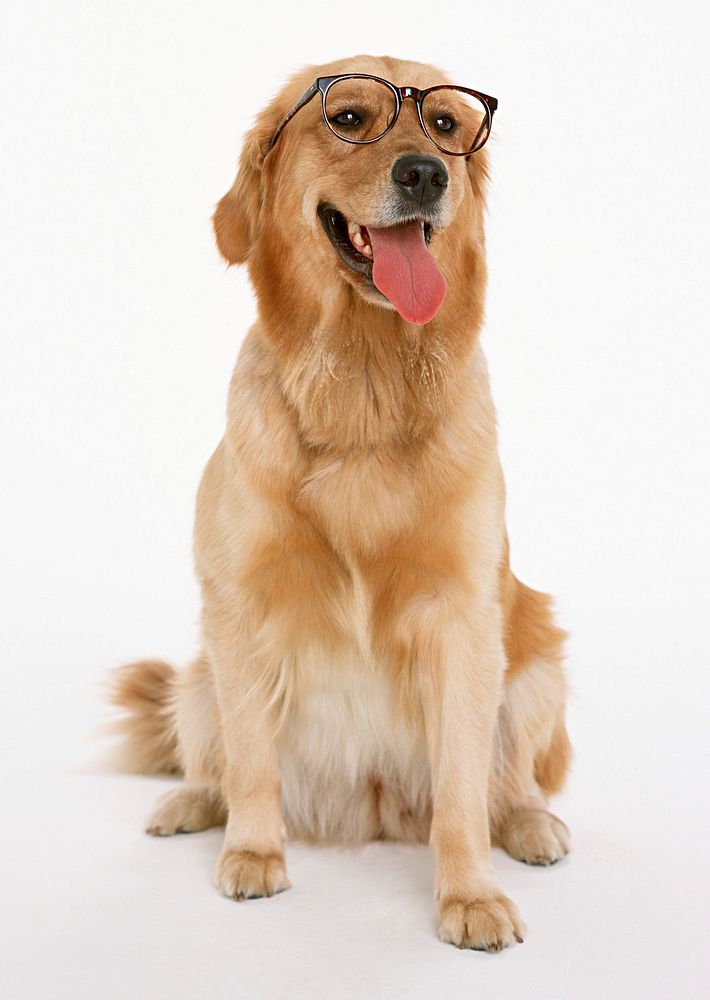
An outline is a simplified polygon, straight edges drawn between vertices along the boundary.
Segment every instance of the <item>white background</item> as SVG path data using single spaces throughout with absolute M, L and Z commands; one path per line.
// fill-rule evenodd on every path
M 2 824 L 0 934 L 3 996 L 15 998 L 236 997 L 260 998 L 527 997 L 551 1000 L 691 997 L 707 991 L 707 865 L 708 553 L 708 146 L 706 40 L 699 4 L 362 1 L 357 3 L 73 2 L 3 4 L 0 229 L 2 468 Z M 556 593 L 562 621 L 570 629 L 571 727 L 577 758 L 568 792 L 555 807 L 573 829 L 575 853 L 551 871 L 531 870 L 495 852 L 501 880 L 529 923 L 526 943 L 499 956 L 462 953 L 436 942 L 429 850 L 378 844 L 353 852 L 292 846 L 288 860 L 294 889 L 276 899 L 237 905 L 219 898 L 209 884 L 220 833 L 153 841 L 140 832 L 153 798 L 168 782 L 97 774 L 102 687 L 109 667 L 151 653 L 185 664 L 196 648 L 198 601 L 189 556 L 193 501 L 201 468 L 222 433 L 227 385 L 236 351 L 256 309 L 244 273 L 226 271 L 213 246 L 209 221 L 213 203 L 229 187 L 243 132 L 285 76 L 299 65 L 360 52 L 382 52 L 438 63 L 459 82 L 498 95 L 489 222 L 490 289 L 484 337 L 499 414 L 514 569 L 528 584 Z

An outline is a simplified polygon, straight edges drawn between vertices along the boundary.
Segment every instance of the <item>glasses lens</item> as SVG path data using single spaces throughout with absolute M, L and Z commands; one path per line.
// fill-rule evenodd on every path
M 426 128 L 430 137 L 440 149 L 452 153 L 469 153 L 481 147 L 487 139 L 490 131 L 490 124 L 488 112 L 484 103 L 476 97 L 454 88 L 441 88 L 427 94 L 422 103 L 422 114 Z
M 325 108 L 327 120 L 335 133 L 343 139 L 356 142 L 371 141 L 380 137 L 389 128 L 396 112 L 396 99 L 392 90 L 385 84 L 379 81 L 365 78 L 353 78 L 337 81 L 331 85 L 326 94 Z

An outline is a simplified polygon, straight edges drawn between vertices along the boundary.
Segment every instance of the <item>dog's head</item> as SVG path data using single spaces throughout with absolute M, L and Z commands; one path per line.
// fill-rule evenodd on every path
M 347 290 L 353 302 L 394 309 L 407 321 L 421 325 L 432 319 L 446 299 L 446 311 L 470 308 L 469 299 L 479 299 L 483 275 L 483 206 L 487 159 L 485 149 L 468 156 L 445 155 L 423 131 L 415 101 L 402 99 L 396 124 L 377 141 L 352 144 L 337 136 L 368 138 L 385 128 L 392 113 L 384 90 L 373 96 L 373 87 L 355 79 L 331 91 L 324 120 L 319 92 L 283 125 L 283 121 L 316 78 L 348 73 L 370 74 L 421 91 L 449 82 L 440 71 L 424 64 L 362 56 L 300 71 L 260 115 L 246 139 L 234 185 L 218 204 L 213 218 L 218 246 L 228 263 L 248 263 L 262 308 L 278 309 L 283 317 Z M 429 129 L 451 130 L 453 121 L 473 134 L 479 123 L 471 106 L 450 93 L 429 101 Z

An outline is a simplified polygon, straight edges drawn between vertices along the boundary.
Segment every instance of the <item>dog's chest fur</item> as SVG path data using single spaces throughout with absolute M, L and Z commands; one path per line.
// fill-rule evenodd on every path
M 410 476 L 399 466 L 391 461 L 382 449 L 373 449 L 342 456 L 325 456 L 314 461 L 307 475 L 303 478 L 298 495 L 300 504 L 310 512 L 336 550 L 370 552 L 404 529 L 411 527 L 418 507 L 418 502 Z
M 282 804 L 290 836 L 353 842 L 383 835 L 384 829 L 401 829 L 403 839 L 418 840 L 425 838 L 430 789 L 429 771 L 423 733 L 405 717 L 398 702 L 398 691 L 389 671 L 374 660 L 369 649 L 366 598 L 360 589 L 354 594 L 352 644 L 338 656 L 312 645 L 295 653 L 288 667 L 293 683 L 291 700 L 281 729 L 279 743 L 282 777 Z
M 377 657 L 372 633 L 374 593 L 362 567 L 376 558 L 380 562 L 406 538 L 416 539 L 421 525 L 445 515 L 464 496 L 471 467 L 471 437 L 459 418 L 448 419 L 446 375 L 449 362 L 436 344 L 407 353 L 390 345 L 391 352 L 354 346 L 327 356 L 322 350 L 310 349 L 285 373 L 257 343 L 244 360 L 252 360 L 260 377 L 260 421 L 244 419 L 249 410 L 235 398 L 232 413 L 235 448 L 247 448 L 260 482 L 280 483 L 277 500 L 297 516 L 284 519 L 293 535 L 294 558 L 288 569 L 294 573 L 286 604 L 271 610 L 284 659 L 282 675 L 287 704 L 280 733 L 283 808 L 288 828 L 293 836 L 317 836 L 317 840 L 368 839 L 382 829 L 408 840 L 425 838 L 430 781 L 425 742 L 419 719 L 413 719 L 391 666 Z M 278 546 L 274 578 L 280 585 L 286 572 Z M 246 392 L 245 379 L 237 378 L 234 388 Z M 287 625 L 278 630 L 282 614 Z

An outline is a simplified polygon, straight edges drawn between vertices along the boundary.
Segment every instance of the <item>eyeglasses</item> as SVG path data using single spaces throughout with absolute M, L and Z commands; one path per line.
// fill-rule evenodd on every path
M 456 156 L 468 156 L 481 149 L 489 137 L 494 113 L 499 105 L 497 99 L 474 90 L 457 86 L 441 85 L 422 90 L 412 87 L 398 87 L 384 79 L 366 74 L 344 74 L 316 79 L 279 124 L 271 141 L 270 149 L 274 147 L 282 131 L 289 121 L 320 92 L 323 120 L 333 134 L 343 141 L 354 144 L 368 144 L 379 140 L 394 127 L 405 99 L 410 98 L 415 101 L 419 123 L 426 137 L 444 154 Z

